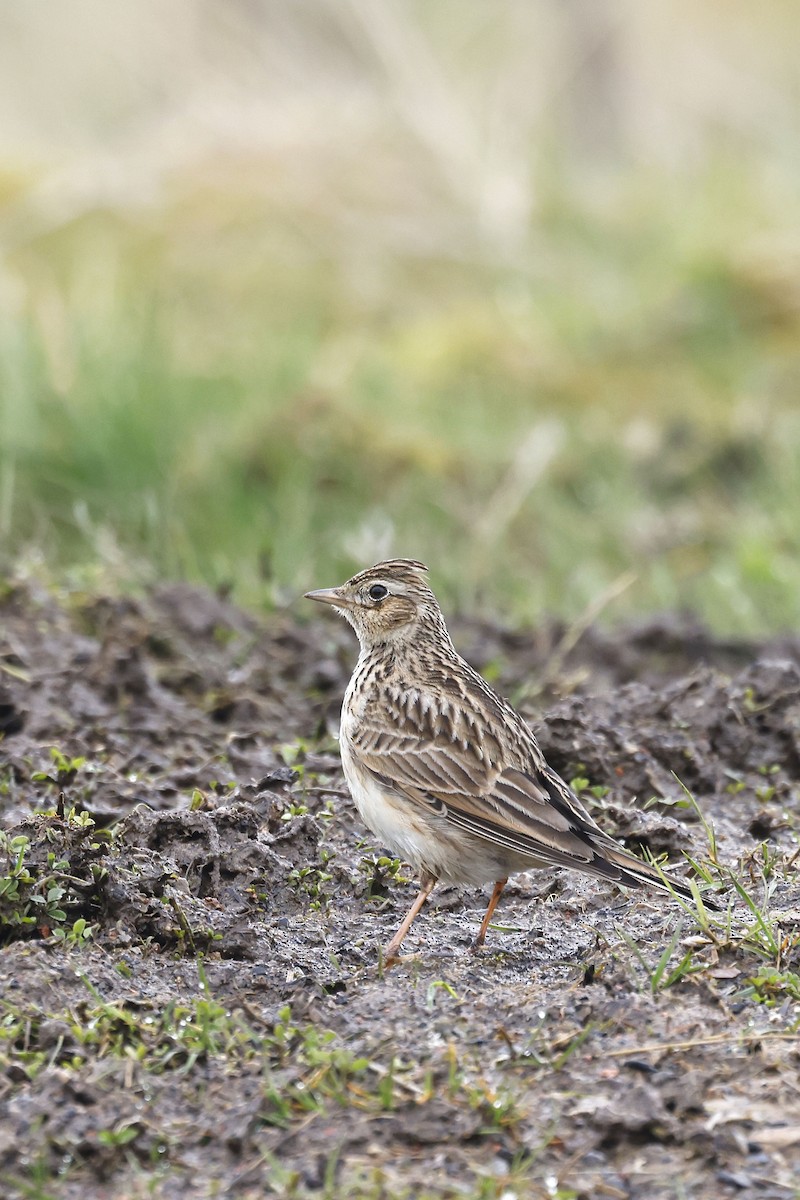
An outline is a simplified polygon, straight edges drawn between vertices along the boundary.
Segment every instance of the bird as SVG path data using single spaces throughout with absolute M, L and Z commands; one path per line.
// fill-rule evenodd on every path
M 419 876 L 420 890 L 399 928 L 383 950 L 386 967 L 398 960 L 401 944 L 438 881 L 483 886 L 492 882 L 493 890 L 473 947 L 482 948 L 494 912 L 510 874 L 551 865 L 565 866 L 630 887 L 649 887 L 692 899 L 691 888 L 630 853 L 599 827 L 576 794 L 547 762 L 528 723 L 457 653 L 422 562 L 397 557 L 364 569 L 340 586 L 306 592 L 305 598 L 330 606 L 352 624 L 361 650 L 343 699 L 339 738 L 343 775 L 361 818 L 386 848 L 411 866 Z

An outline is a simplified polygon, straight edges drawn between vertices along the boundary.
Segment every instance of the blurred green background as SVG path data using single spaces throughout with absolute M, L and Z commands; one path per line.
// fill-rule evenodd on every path
M 800 614 L 800 98 L 797 4 L 618 0 L 217 0 L 0 2 L 0 538 L 5 568 L 124 585 L 180 576 L 229 587 L 245 605 L 287 604 L 304 588 L 329 584 L 392 552 L 426 559 L 445 603 L 527 621 L 549 612 L 573 619 L 592 606 L 606 621 L 653 609 L 692 608 L 723 632 L 753 632 L 797 625 Z

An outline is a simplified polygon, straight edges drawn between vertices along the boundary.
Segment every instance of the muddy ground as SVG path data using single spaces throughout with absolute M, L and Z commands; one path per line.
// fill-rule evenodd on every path
M 703 864 L 726 911 L 717 916 L 557 870 L 530 872 L 508 885 L 484 954 L 469 952 L 487 897 L 473 890 L 441 887 L 406 939 L 407 959 L 384 974 L 378 952 L 414 895 L 414 882 L 360 826 L 344 791 L 334 735 L 340 699 L 356 654 L 351 633 L 328 613 L 254 618 L 206 591 L 179 584 L 133 599 L 76 594 L 29 581 L 6 584 L 0 603 L 0 918 L 0 1195 L 96 1198 L 260 1196 L 677 1198 L 800 1197 L 800 873 L 800 638 L 754 643 L 717 641 L 685 617 L 572 636 L 555 625 L 519 632 L 488 624 L 452 623 L 458 648 L 527 712 L 553 765 L 578 784 L 599 820 L 631 847 L 667 855 L 687 875 L 686 853 Z

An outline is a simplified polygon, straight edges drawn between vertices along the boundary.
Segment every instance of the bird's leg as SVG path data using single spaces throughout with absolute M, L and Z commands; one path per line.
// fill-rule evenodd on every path
M 429 874 L 423 874 L 420 881 L 421 885 L 420 891 L 398 930 L 385 948 L 383 959 L 385 966 L 390 966 L 397 958 L 401 944 L 411 925 L 431 893 L 437 881 L 435 877 Z
M 494 888 L 478 934 L 473 944 L 473 949 L 476 950 L 483 946 L 490 921 L 505 886 L 508 880 L 507 877 L 495 882 Z

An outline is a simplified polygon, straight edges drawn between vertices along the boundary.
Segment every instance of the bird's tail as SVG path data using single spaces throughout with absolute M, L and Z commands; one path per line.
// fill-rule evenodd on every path
M 597 857 L 601 860 L 592 864 L 592 872 L 602 877 L 611 878 L 628 887 L 651 887 L 663 892 L 674 893 L 687 900 L 695 900 L 695 896 L 689 884 L 624 850 L 611 839 L 607 841 L 603 839 L 602 849 Z M 701 900 L 705 906 L 715 911 L 721 911 L 721 905 L 704 894 Z

